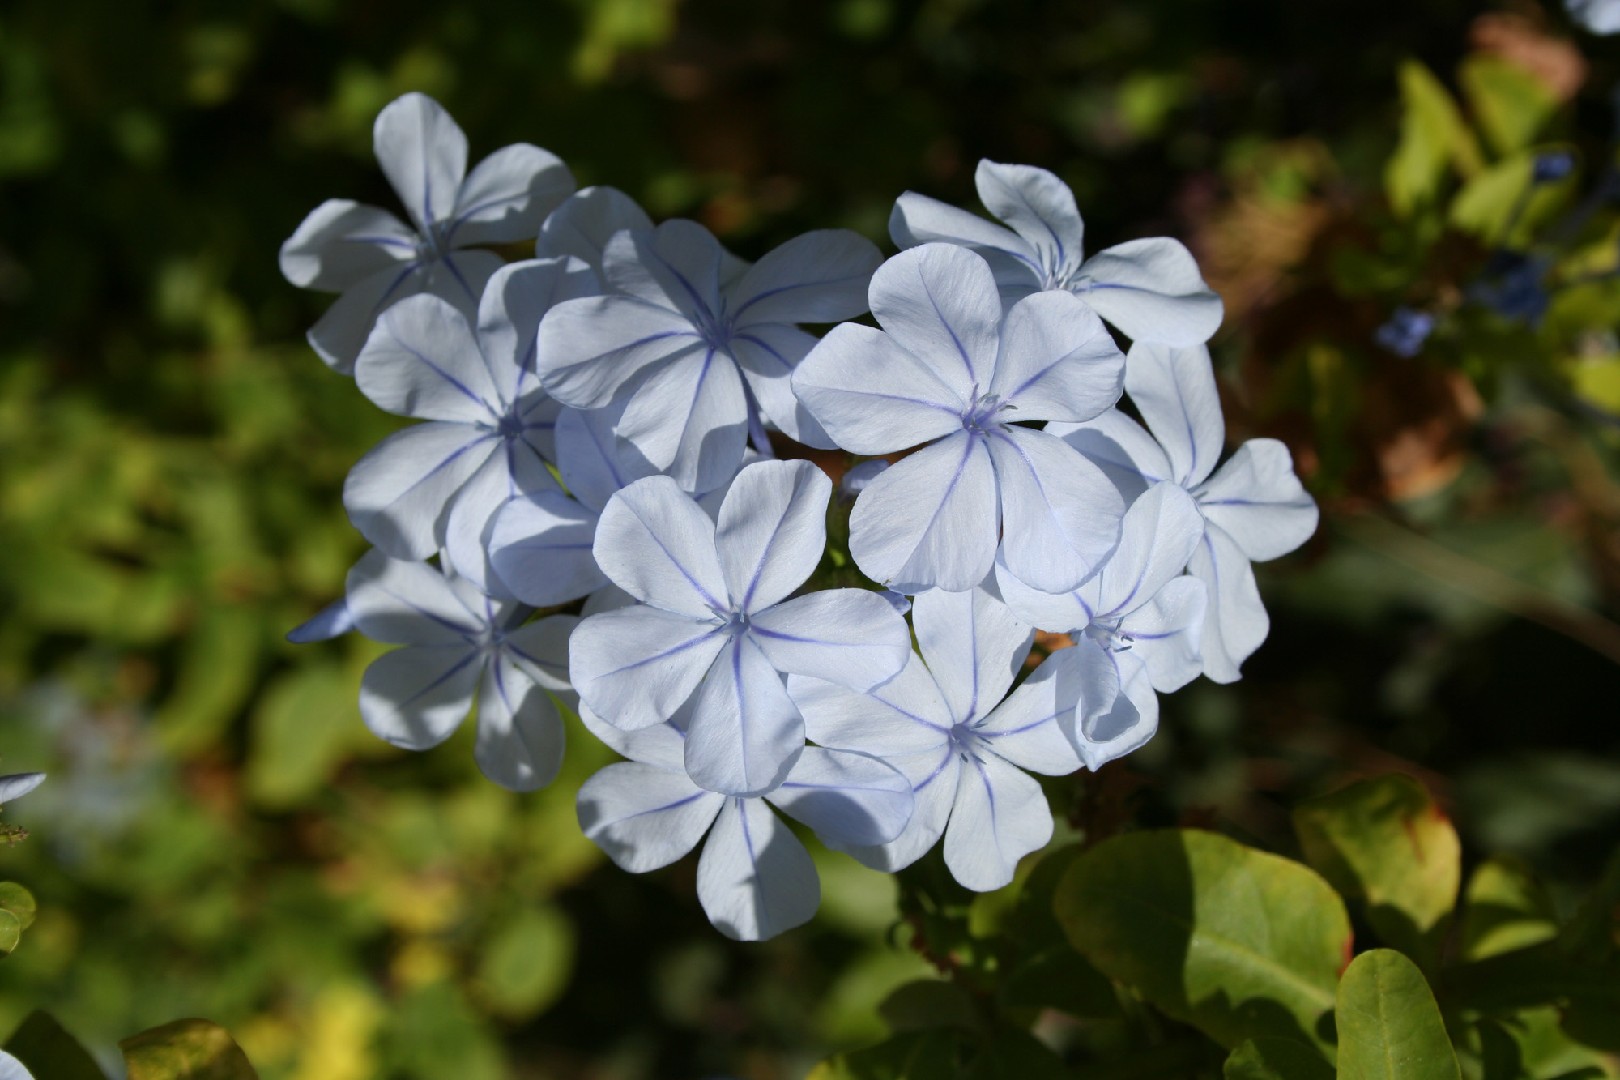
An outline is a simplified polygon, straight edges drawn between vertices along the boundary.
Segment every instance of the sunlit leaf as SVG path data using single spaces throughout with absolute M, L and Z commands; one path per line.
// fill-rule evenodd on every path
M 1547 940 L 1557 934 L 1556 914 L 1550 898 L 1521 861 L 1510 857 L 1496 857 L 1483 862 L 1471 876 L 1465 890 L 1461 927 L 1461 955 L 1468 960 L 1479 960 Z
M 1459 1066 L 1435 998 L 1416 965 L 1394 950 L 1376 949 L 1358 956 L 1345 972 L 1337 991 L 1338 1080 L 1460 1080 Z
M 26 888 L 16 882 L 0 881 L 0 910 L 12 914 L 18 921 L 20 929 L 27 929 L 34 921 L 37 905 L 34 897 Z
M 129 1080 L 254 1080 L 257 1074 L 240 1048 L 225 1029 L 207 1020 L 183 1018 L 120 1041 Z
M 1481 53 L 1466 58 L 1459 67 L 1458 80 L 1469 109 L 1486 139 L 1499 155 L 1525 148 L 1557 110 L 1558 100 L 1545 83 L 1521 65 L 1500 57 Z
M 1385 171 L 1385 190 L 1395 212 L 1403 217 L 1436 197 L 1449 164 L 1465 177 L 1474 175 L 1483 165 L 1480 149 L 1451 94 L 1425 66 L 1410 59 L 1401 65 L 1399 77 L 1402 104 L 1401 139 Z

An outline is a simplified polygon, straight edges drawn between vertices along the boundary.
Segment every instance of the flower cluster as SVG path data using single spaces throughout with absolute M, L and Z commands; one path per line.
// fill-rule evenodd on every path
M 415 93 L 388 105 L 376 122 L 376 153 L 413 223 L 343 200 L 322 204 L 282 248 L 282 267 L 292 283 L 343 293 L 309 336 L 318 353 L 382 409 L 416 420 L 359 460 L 343 489 L 348 516 L 374 548 L 350 572 L 346 597 L 292 634 L 308 642 L 352 630 L 399 646 L 365 672 L 360 713 L 380 738 L 416 751 L 438 745 L 476 708 L 478 766 L 515 791 L 550 783 L 564 754 L 564 710 L 626 759 L 595 774 L 578 793 L 580 827 L 622 868 L 640 873 L 680 859 L 700 843 L 698 900 L 724 934 L 763 939 L 810 919 L 820 897 L 814 864 L 779 811 L 869 866 L 895 871 L 942 840 L 948 868 L 969 889 L 996 889 L 1052 834 L 1052 819 L 1037 775 L 1098 768 L 1152 737 L 1159 695 L 1202 675 L 1229 682 L 1268 631 L 1251 564 L 1293 550 L 1315 530 L 1317 512 L 1279 442 L 1254 439 L 1217 467 L 1226 433 L 1206 344 L 1223 312 L 1186 248 L 1170 238 L 1136 240 L 1085 257 L 1080 216 L 1067 186 L 1041 168 L 981 162 L 976 177 L 983 204 L 1004 226 L 913 192 L 899 197 L 891 222 L 893 258 L 849 230 L 811 231 L 746 264 L 693 221 L 654 222 L 624 194 L 605 187 L 574 192 L 566 168 L 537 147 L 507 147 L 466 174 L 466 139 L 441 106 Z M 794 446 L 847 452 L 848 557 L 877 588 L 817 588 L 834 483 Z M 474 245 L 533 240 L 536 257 L 508 265 Z M 1037 629 L 1061 644 L 1029 669 Z M 837 323 L 819 340 L 804 325 Z

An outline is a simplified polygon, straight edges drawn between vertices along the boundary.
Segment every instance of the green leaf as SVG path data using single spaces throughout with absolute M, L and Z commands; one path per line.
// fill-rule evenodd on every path
M 1385 167 L 1385 190 L 1396 215 L 1409 216 L 1418 206 L 1435 200 L 1449 163 L 1466 178 L 1479 171 L 1484 163 L 1476 141 L 1451 94 L 1423 64 L 1409 59 L 1400 68 L 1399 81 L 1402 104 L 1401 136 L 1394 155 Z
M 980 1025 L 981 1017 L 967 991 L 956 983 L 934 978 L 913 980 L 894 989 L 877 1008 L 882 1018 L 894 1032 L 926 1030 L 941 1027 L 955 1027 L 971 1031 Z
M 19 944 L 23 927 L 20 919 L 10 911 L 0 910 L 0 956 L 9 955 Z
M 1295 1040 L 1274 1038 L 1261 1038 L 1244 1041 L 1224 1062 L 1222 1072 L 1223 1080 L 1334 1080 L 1334 1067 L 1312 1046 Z
M 574 966 L 574 935 L 571 921 L 557 909 L 549 906 L 523 909 L 493 935 L 485 949 L 478 970 L 480 996 L 493 1012 L 508 1019 L 525 1019 L 540 1013 L 555 1001 L 566 987 Z
M 1346 970 L 1338 988 L 1336 1018 L 1339 1042 L 1337 1075 L 1342 1080 L 1460 1080 L 1460 1070 L 1438 1006 L 1420 970 L 1409 959 L 1394 950 L 1376 949 L 1358 956 Z
M 1550 89 L 1522 66 L 1495 56 L 1476 54 L 1462 61 L 1458 73 L 1462 93 L 1479 128 L 1497 154 L 1506 154 L 1525 148 L 1558 109 L 1558 100 Z
M 1070 946 L 1064 942 L 1039 953 L 1012 967 L 1001 979 L 998 995 L 1001 1004 L 1010 1008 L 1052 1008 L 1076 1017 L 1101 1018 L 1117 1016 L 1120 1012 L 1120 1004 L 1110 980 Z
M 1559 944 L 1567 954 L 1589 964 L 1601 963 L 1613 959 L 1620 950 L 1620 847 L 1610 854 L 1601 878 L 1593 891 L 1584 898 L 1571 920 L 1560 933 Z
M 1620 355 L 1612 354 L 1592 357 L 1581 357 L 1571 362 L 1566 369 L 1574 393 L 1585 402 L 1611 414 L 1620 415 Z
M 871 1047 L 842 1054 L 820 1064 L 809 1073 L 806 1080 L 939 1080 L 961 1076 L 961 1061 L 969 1051 L 967 1034 L 950 1028 L 934 1028 L 929 1030 L 902 1033 Z
M 1457 897 L 1460 875 L 1460 847 L 1454 828 L 1433 803 L 1424 787 L 1408 776 L 1392 775 L 1358 782 L 1326 796 L 1305 802 L 1296 808 L 1292 819 L 1307 862 L 1327 879 L 1346 899 L 1362 906 L 1368 922 L 1385 943 L 1411 953 L 1422 962 L 1433 962 Z
M 321 788 L 358 738 L 371 738 L 356 716 L 353 679 L 335 665 L 316 663 L 277 678 L 262 695 L 252 717 L 252 746 L 247 769 L 248 792 L 257 803 L 274 808 L 295 807 Z
M 18 920 L 20 929 L 26 929 L 34 922 L 37 905 L 34 897 L 28 890 L 18 883 L 0 880 L 0 911 L 8 912 Z
M 206 610 L 186 638 L 181 668 L 174 692 L 157 712 L 156 721 L 167 747 L 178 754 L 193 751 L 217 739 L 252 689 L 260 643 L 260 629 L 257 612 L 248 607 L 219 606 Z
M 4 1049 L 18 1059 L 35 1076 L 47 1080 L 107 1080 L 93 1058 L 71 1034 L 50 1014 L 36 1010 L 28 1015 L 4 1044 Z
M 129 1080 L 255 1080 L 257 1075 L 246 1056 L 225 1029 L 214 1023 L 201 1019 L 181 1019 L 140 1033 L 120 1042 Z
M 1533 239 L 1538 224 L 1546 219 L 1567 196 L 1575 183 L 1574 178 L 1532 185 L 1532 173 L 1537 153 L 1523 150 L 1482 170 L 1467 180 L 1450 205 L 1447 219 L 1454 228 L 1495 246 L 1523 247 Z
M 1511 857 L 1496 857 L 1481 864 L 1471 877 L 1466 889 L 1461 924 L 1461 955 L 1464 960 L 1480 960 L 1544 941 L 1556 936 L 1557 927 L 1551 899 L 1522 862 Z
M 1328 1046 L 1324 1020 L 1333 1006 L 1337 976 L 1351 949 L 1351 932 L 1343 903 L 1326 882 L 1299 863 L 1251 849 L 1219 835 L 1195 830 L 1165 830 L 1128 834 L 1105 841 L 1078 858 L 1059 885 L 1054 909 L 1073 945 L 1108 976 L 1127 985 L 1169 1015 L 1195 1025 L 1229 1049 L 1252 1037 L 1274 1036 Z

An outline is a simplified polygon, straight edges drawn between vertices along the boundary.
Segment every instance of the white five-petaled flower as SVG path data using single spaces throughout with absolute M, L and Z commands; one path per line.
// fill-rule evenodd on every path
M 478 705 L 475 758 L 486 777 L 512 790 L 525 791 L 543 787 L 555 777 L 564 751 L 564 729 L 552 693 L 570 699 L 566 677 L 568 637 L 579 620 L 571 616 L 553 615 L 525 625 L 532 609 L 490 598 L 462 577 L 446 576 L 427 564 L 395 560 L 373 550 L 349 572 L 346 601 L 359 630 L 371 639 L 406 646 L 382 655 L 366 669 L 361 683 L 360 710 L 366 723 L 381 739 L 409 750 L 427 750 L 443 742 L 468 715 L 476 692 Z
M 389 412 L 428 421 L 391 435 L 354 465 L 344 487 L 344 503 L 354 524 L 373 544 L 395 558 L 422 559 L 443 547 L 459 573 L 484 586 L 487 582 L 483 530 L 497 507 L 516 494 L 556 489 L 544 459 L 551 455 L 557 406 L 542 390 L 534 371 L 535 331 L 541 316 L 554 302 L 595 291 L 596 277 L 582 262 L 569 258 L 520 262 L 503 268 L 491 278 L 481 303 L 476 334 L 456 308 L 433 296 L 410 297 L 383 314 L 356 363 L 355 377 L 361 391 Z
M 447 112 L 433 98 L 410 92 L 383 108 L 374 126 L 374 148 L 379 163 L 404 205 L 413 225 L 408 226 L 386 210 L 346 200 L 329 200 L 311 212 L 280 250 L 282 274 L 294 285 L 342 294 L 309 332 L 308 342 L 329 366 L 348 374 L 378 314 L 400 299 L 425 292 L 444 298 L 469 315 L 476 310 L 485 282 L 504 262 L 498 255 L 472 246 L 526 240 L 536 235 L 546 214 L 574 189 L 573 177 L 557 157 L 535 146 L 519 143 L 493 153 L 467 174 L 467 138 Z
M 1076 587 L 1116 543 L 1123 501 L 1105 475 L 1054 436 L 1022 425 L 1026 421 L 1090 419 L 1111 407 L 1120 397 L 1125 359 L 1093 311 L 1067 292 L 1031 294 L 1004 314 L 990 270 L 982 257 L 961 247 L 932 243 L 891 257 L 872 278 L 869 303 L 882 331 L 848 322 L 836 327 L 804 358 L 793 378 L 794 393 L 839 446 L 854 453 L 880 455 L 927 445 L 867 481 L 850 515 L 850 553 L 865 575 L 906 594 L 935 587 L 960 592 L 980 584 L 991 570 L 998 548 L 1009 568 L 1033 586 L 1053 592 Z
M 784 673 L 811 675 L 866 690 L 896 675 L 911 652 L 906 622 L 880 594 L 857 589 L 825 590 L 786 600 L 810 575 L 825 549 L 825 514 L 832 483 L 813 465 L 804 461 L 766 461 L 749 465 L 738 474 L 720 507 L 716 523 L 666 475 L 641 479 L 613 495 L 600 517 L 593 549 L 603 574 L 642 603 L 583 619 L 570 642 L 570 674 L 585 705 L 610 724 L 628 731 L 664 722 L 692 698 L 684 755 L 686 771 L 699 786 L 729 795 L 760 795 L 780 785 L 804 747 L 803 720 L 784 687 Z
M 757 445 L 764 441 L 761 414 L 794 440 L 826 448 L 832 445 L 799 405 L 788 384 L 794 368 L 816 341 L 795 324 L 833 322 L 864 313 L 867 281 L 882 258 L 873 244 L 847 229 L 816 230 L 785 242 L 744 271 L 706 229 L 693 222 L 675 219 L 653 230 L 627 229 L 612 236 L 603 255 L 603 276 L 610 294 L 561 304 L 546 316 L 540 331 L 540 373 L 547 391 L 566 404 L 587 409 L 623 403 L 617 434 L 687 491 L 707 491 L 719 487 L 737 471 L 751 432 Z
M 1031 646 L 1033 633 L 1003 604 L 982 589 L 952 593 L 933 589 L 916 596 L 913 621 L 923 657 L 912 656 L 899 676 L 864 694 L 811 678 L 790 677 L 788 690 L 805 715 L 807 734 L 815 743 L 873 754 L 904 772 L 914 791 L 917 805 L 906 831 L 881 847 L 845 847 L 860 860 L 880 870 L 897 870 L 916 860 L 944 835 L 944 858 L 954 877 L 966 887 L 984 892 L 1010 883 L 1019 858 L 1044 846 L 1053 834 L 1052 816 L 1040 784 L 1021 770 L 1061 776 L 1082 765 L 1056 721 L 1059 709 L 1048 677 L 1033 677 L 1003 701 Z
M 834 848 L 859 848 L 885 843 L 904 830 L 912 808 L 911 784 L 890 765 L 862 754 L 806 746 L 780 784 L 762 797 L 727 796 L 696 785 L 685 772 L 687 707 L 669 722 L 627 733 L 604 723 L 585 706 L 579 714 L 589 728 L 630 761 L 605 767 L 582 785 L 577 802 L 581 829 L 624 870 L 639 873 L 657 869 L 683 857 L 708 833 L 697 871 L 698 899 L 713 924 L 729 937 L 742 940 L 764 940 L 809 920 L 819 906 L 819 880 L 807 850 L 769 807 L 803 822 Z
M 1157 692 L 1177 690 L 1200 673 L 1199 641 L 1206 603 L 1204 583 L 1182 573 L 1203 526 L 1191 498 L 1173 483 L 1160 483 L 1138 498 L 1126 512 L 1119 546 L 1094 576 L 1070 593 L 1051 594 L 1033 590 L 997 566 L 997 584 L 1006 603 L 1021 619 L 1042 630 L 1072 635 L 1075 645 L 1051 653 L 1035 674 L 1052 693 L 1052 707 L 1063 730 L 1088 768 L 1094 769 L 1141 746 L 1156 732 L 1158 718 Z
M 1112 411 L 1080 425 L 1054 425 L 1049 429 L 1106 470 L 1128 499 L 1160 480 L 1170 480 L 1191 493 L 1204 520 L 1201 540 L 1190 557 L 1189 571 L 1207 585 L 1208 605 L 1202 637 L 1204 673 L 1217 683 L 1237 680 L 1241 663 L 1262 644 L 1270 627 L 1250 563 L 1279 557 L 1302 545 L 1316 529 L 1320 512 L 1295 475 L 1287 446 L 1272 438 L 1247 440 L 1220 469 L 1214 468 L 1224 447 L 1225 427 L 1209 354 L 1201 347 L 1180 350 L 1139 344 L 1130 350 L 1125 389 L 1153 435 L 1121 412 Z
M 1011 229 L 991 224 L 975 214 L 909 191 L 898 199 L 889 221 L 892 240 L 903 249 L 934 241 L 963 245 L 986 257 L 1008 304 L 1038 290 L 1063 290 L 1077 295 L 1131 339 L 1185 346 L 1206 342 L 1222 322 L 1222 301 L 1205 283 L 1190 252 L 1178 241 L 1163 237 L 1133 240 L 1084 258 L 1083 223 L 1070 189 L 1046 169 L 981 160 L 974 176 L 983 206 Z
M 41 771 L 0 776 L 0 805 L 21 797 L 36 789 L 47 776 Z

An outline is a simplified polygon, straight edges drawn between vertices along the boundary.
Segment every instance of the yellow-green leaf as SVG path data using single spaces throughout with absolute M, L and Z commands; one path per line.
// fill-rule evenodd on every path
M 1481 960 L 1550 939 L 1557 934 L 1556 913 L 1546 892 L 1520 860 L 1505 856 L 1493 858 L 1480 865 L 1471 877 L 1465 890 L 1461 927 L 1461 953 L 1464 960 Z
M 1547 219 L 1568 194 L 1574 183 L 1573 178 L 1532 185 L 1532 174 L 1537 156 L 1549 148 L 1518 152 L 1480 171 L 1466 181 L 1449 208 L 1448 221 L 1458 230 L 1475 236 L 1485 243 L 1498 246 L 1523 247 L 1532 239 L 1537 224 Z
M 27 929 L 34 921 L 37 906 L 34 896 L 25 888 L 16 882 L 0 882 L 0 911 L 8 912 L 17 918 L 21 929 Z
M 1401 133 L 1397 149 L 1385 169 L 1385 188 L 1392 207 L 1398 215 L 1407 216 L 1421 204 L 1434 201 L 1449 165 L 1466 178 L 1475 174 L 1484 164 L 1475 136 L 1464 120 L 1452 95 L 1424 65 L 1410 59 L 1402 64 L 1399 74 L 1402 109 Z
M 1325 1021 L 1333 1003 L 1338 974 L 1351 950 L 1351 930 L 1343 903 L 1325 880 L 1300 863 L 1251 849 L 1217 834 L 1193 830 L 1165 830 L 1129 834 L 1106 841 L 1077 858 L 1057 888 L 1055 911 L 1073 945 L 1103 973 L 1124 984 L 1168 1014 L 1196 1026 L 1230 1049 L 1247 1039 L 1271 1036 L 1310 1042 L 1326 1051 L 1330 1043 Z
M 1546 85 L 1523 67 L 1496 56 L 1476 54 L 1463 61 L 1458 73 L 1462 93 L 1479 128 L 1497 154 L 1506 154 L 1526 147 L 1557 110 L 1558 100 Z
M 1460 1070 L 1438 1006 L 1420 970 L 1409 959 L 1394 950 L 1377 949 L 1358 956 L 1347 969 L 1338 988 L 1336 1018 L 1339 1044 L 1337 1077 L 1341 1080 L 1460 1080 Z
M 256 1073 L 245 1055 L 225 1029 L 209 1021 L 201 1019 L 182 1019 L 146 1031 L 120 1041 L 129 1080 L 255 1080 Z

